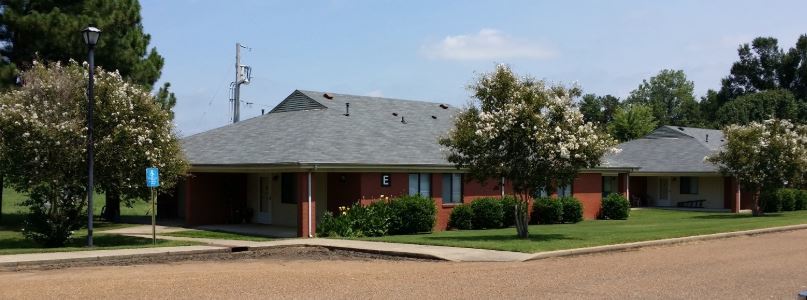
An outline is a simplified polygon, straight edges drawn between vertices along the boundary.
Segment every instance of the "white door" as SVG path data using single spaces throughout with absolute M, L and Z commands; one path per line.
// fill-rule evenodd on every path
M 669 193 L 669 178 L 667 177 L 660 177 L 659 180 L 658 202 L 657 205 L 660 206 L 671 206 L 670 202 Z
M 261 176 L 259 180 L 260 181 L 259 186 L 260 190 L 259 194 L 259 198 L 258 209 L 255 215 L 255 222 L 262 224 L 271 224 L 272 220 L 271 219 L 272 212 L 271 205 L 271 178 Z

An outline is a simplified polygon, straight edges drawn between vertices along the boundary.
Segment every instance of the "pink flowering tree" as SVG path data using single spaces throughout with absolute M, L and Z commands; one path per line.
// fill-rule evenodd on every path
M 547 189 L 554 185 L 571 183 L 581 169 L 597 166 L 605 153 L 614 149 L 616 141 L 605 133 L 599 131 L 593 123 L 585 122 L 582 115 L 572 103 L 572 97 L 579 96 L 579 90 L 575 88 L 569 89 L 562 86 L 548 86 L 542 81 L 527 77 L 518 77 L 508 66 L 499 65 L 494 72 L 481 75 L 475 84 L 469 87 L 473 95 L 473 101 L 455 120 L 455 127 L 439 142 L 448 149 L 448 160 L 459 168 L 468 170 L 470 177 L 479 180 L 504 177 L 512 182 L 518 203 L 515 208 L 515 221 L 518 237 L 528 238 L 529 201 L 540 189 Z
M 48 246 L 60 246 L 68 240 L 72 232 L 83 224 L 86 201 L 87 164 L 86 159 L 86 92 L 88 73 L 86 67 L 70 61 L 67 65 L 34 63 L 31 69 L 22 74 L 22 86 L 0 95 L 0 173 L 5 175 L 6 183 L 18 191 L 29 194 L 27 204 L 31 210 L 25 224 L 25 235 Z M 138 85 L 127 82 L 116 72 L 108 72 L 99 68 L 96 73 L 95 94 L 95 167 L 96 187 L 102 192 L 130 201 L 146 198 L 149 192 L 145 185 L 145 168 L 155 166 L 161 169 L 161 190 L 167 191 L 185 174 L 187 166 L 168 113 L 159 107 L 151 94 Z
M 807 167 L 807 125 L 796 125 L 787 120 L 771 119 L 763 122 L 753 122 L 747 125 L 730 125 L 723 129 L 725 142 L 724 147 L 718 152 L 706 159 L 716 164 L 724 175 L 737 178 L 743 191 L 752 193 L 754 201 L 753 212 L 756 217 L 763 214 L 759 197 L 762 192 L 769 192 L 787 185 L 796 186 L 805 185 L 806 181 Z

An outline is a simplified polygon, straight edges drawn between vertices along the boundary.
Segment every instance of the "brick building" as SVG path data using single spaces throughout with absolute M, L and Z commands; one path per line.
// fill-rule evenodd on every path
M 296 90 L 267 114 L 184 138 L 182 142 L 185 154 L 191 165 L 191 176 L 179 185 L 172 196 L 161 199 L 159 213 L 164 217 L 179 217 L 189 226 L 243 222 L 244 211 L 250 211 L 248 222 L 296 227 L 298 236 L 313 236 L 317 222 L 326 210 L 336 211 L 339 206 L 347 206 L 357 201 L 371 201 L 380 197 L 418 193 L 433 198 L 438 208 L 436 231 L 445 229 L 451 209 L 458 204 L 470 202 L 479 197 L 496 197 L 513 192 L 507 180 L 495 178 L 482 182 L 466 180 L 463 173 L 448 162 L 437 141 L 453 126 L 452 119 L 461 110 L 445 104 Z M 618 192 L 628 196 L 631 190 L 637 190 L 634 203 L 648 205 L 671 205 L 671 197 L 653 198 L 648 191 L 661 185 L 659 178 L 664 178 L 667 190 L 671 188 L 671 178 L 687 178 L 688 189 L 719 183 L 719 195 L 709 197 L 726 197 L 724 208 L 732 207 L 735 183 L 719 176 L 713 166 L 709 172 L 694 172 L 650 168 L 651 172 L 641 172 L 648 149 L 656 150 L 652 141 L 634 147 L 630 145 L 619 154 L 605 158 L 601 167 L 583 170 L 571 186 L 560 187 L 551 194 L 573 195 L 583 202 L 585 219 L 596 218 L 603 194 Z M 672 130 L 665 139 L 693 139 L 686 134 L 678 135 L 674 128 L 663 127 L 659 130 Z M 700 180 L 698 176 L 714 177 L 720 180 Z M 630 180 L 633 173 L 641 176 Z

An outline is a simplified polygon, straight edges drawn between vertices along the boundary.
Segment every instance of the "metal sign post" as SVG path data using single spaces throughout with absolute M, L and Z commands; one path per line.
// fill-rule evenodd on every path
M 150 189 L 151 194 L 152 214 L 152 230 L 153 244 L 157 245 L 156 244 L 156 194 L 154 188 L 159 187 L 159 173 L 158 168 L 152 167 L 146 169 L 146 184 Z

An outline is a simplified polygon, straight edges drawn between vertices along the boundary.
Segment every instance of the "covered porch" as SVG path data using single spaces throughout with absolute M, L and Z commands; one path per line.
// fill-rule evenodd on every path
M 686 210 L 737 212 L 741 210 L 750 208 L 750 197 L 741 192 L 738 182 L 730 177 L 725 177 L 718 174 L 650 174 L 634 173 L 627 177 L 628 195 L 632 207 L 655 207 Z
M 181 219 L 185 226 L 211 230 L 277 237 L 313 237 L 319 219 L 324 213 L 328 203 L 327 172 L 291 172 L 263 170 L 255 170 L 247 172 L 192 172 L 190 176 L 178 185 L 172 197 L 165 197 L 158 202 L 159 209 L 158 214 L 162 217 Z

